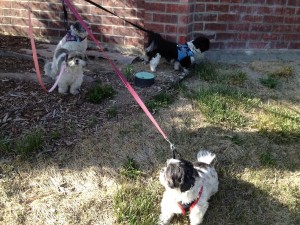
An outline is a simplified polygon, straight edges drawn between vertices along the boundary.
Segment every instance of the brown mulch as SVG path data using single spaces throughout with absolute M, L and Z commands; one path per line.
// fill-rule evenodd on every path
M 59 94 L 56 90 L 50 94 L 43 91 L 37 82 L 24 80 L 5 78 L 0 78 L 0 141 L 5 140 L 14 143 L 23 136 L 34 131 L 42 131 L 46 136 L 46 142 L 41 152 L 53 152 L 59 146 L 70 146 L 80 140 L 100 130 L 103 123 L 109 120 L 119 120 L 130 114 L 139 112 L 140 108 L 116 74 L 114 73 L 105 59 L 98 59 L 93 63 L 88 65 L 88 70 L 84 73 L 90 81 L 83 83 L 81 93 L 75 96 L 70 94 L 64 95 Z M 1 44 L 0 51 L 0 73 L 13 73 L 18 74 L 35 73 L 34 65 L 31 57 L 19 57 L 17 52 L 21 49 L 31 49 L 30 43 L 29 39 L 22 37 L 6 36 L 0 35 Z M 144 101 L 152 97 L 162 90 L 168 89 L 174 80 L 179 79 L 176 73 L 171 69 L 170 65 L 162 64 L 160 70 L 157 74 L 156 83 L 148 88 L 142 88 L 134 87 L 137 92 Z M 116 93 L 114 99 L 108 99 L 100 104 L 92 104 L 87 99 L 87 93 L 96 82 L 112 86 Z M 138 60 L 133 62 L 136 71 L 145 71 L 149 66 Z M 107 110 L 115 106 L 117 112 L 117 116 L 112 118 L 107 115 Z M 41 71 L 44 62 L 40 61 Z M 131 85 L 134 86 L 133 80 L 130 80 Z M 58 134 L 59 138 L 52 138 Z M 40 45 L 37 41 L 36 46 Z

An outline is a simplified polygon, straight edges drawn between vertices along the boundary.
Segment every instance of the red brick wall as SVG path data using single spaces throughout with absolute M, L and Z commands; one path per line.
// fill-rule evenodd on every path
M 92 0 L 121 16 L 148 29 L 156 31 L 174 41 L 183 42 L 203 33 L 211 37 L 213 49 L 300 49 L 300 0 L 164 0 L 160 1 L 156 0 Z M 81 0 L 70 0 L 78 10 L 84 19 L 91 23 L 92 31 L 100 41 L 128 46 L 143 47 L 145 40 L 145 33 L 132 27 L 121 20 Z M 60 0 L 42 0 L 36 1 L 32 0 L 34 34 L 38 37 L 43 37 L 47 39 L 60 38 L 65 34 L 63 19 L 63 13 Z M 28 0 L 0 0 L 0 33 L 23 36 L 27 36 L 28 22 Z M 72 16 L 69 12 L 69 20 L 72 20 Z

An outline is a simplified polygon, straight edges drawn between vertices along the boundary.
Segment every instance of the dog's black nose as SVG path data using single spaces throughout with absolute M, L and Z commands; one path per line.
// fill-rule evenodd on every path
M 76 60 L 75 63 L 77 66 L 79 64 L 79 60 Z

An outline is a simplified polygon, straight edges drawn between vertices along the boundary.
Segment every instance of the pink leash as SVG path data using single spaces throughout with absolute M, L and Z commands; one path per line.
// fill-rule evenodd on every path
M 30 38 L 32 50 L 32 53 L 35 67 L 37 76 L 39 83 L 44 91 L 48 92 L 52 92 L 56 87 L 64 71 L 65 67 L 65 65 L 62 65 L 61 70 L 59 75 L 56 79 L 56 81 L 51 89 L 48 91 L 43 82 L 41 76 L 38 60 L 37 55 L 37 53 L 33 36 L 33 30 L 31 20 L 31 1 L 28 1 L 29 6 L 28 10 L 29 22 L 29 30 L 28 30 Z
M 96 44 L 100 51 L 102 51 L 109 62 L 123 83 L 134 98 L 155 126 L 162 135 L 164 138 L 170 145 L 171 150 L 175 150 L 174 146 L 169 140 L 156 121 L 143 102 L 138 95 L 134 90 L 130 84 L 128 82 L 125 77 L 108 56 L 104 50 L 100 43 L 94 36 L 81 17 L 73 6 L 70 2 L 69 0 L 65 0 L 66 3 L 74 15 L 79 21 L 85 29 Z

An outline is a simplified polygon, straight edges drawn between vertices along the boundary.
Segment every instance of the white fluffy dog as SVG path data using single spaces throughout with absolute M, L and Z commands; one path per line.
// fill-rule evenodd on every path
M 58 44 L 56 47 L 55 51 L 62 48 L 66 49 L 70 51 L 78 51 L 82 53 L 85 53 L 87 49 L 87 37 L 88 33 L 87 32 L 81 24 L 81 23 L 77 21 L 72 26 L 71 24 L 70 29 L 67 33 Z M 89 25 L 85 22 L 88 26 L 89 28 Z
M 207 151 L 199 151 L 197 155 L 197 162 L 193 163 L 183 159 L 169 159 L 167 162 L 167 166 L 160 171 L 160 182 L 165 188 L 165 190 L 161 204 L 161 214 L 159 218 L 159 224 L 167 225 L 175 214 L 181 214 L 185 215 L 188 211 L 190 212 L 189 216 L 191 225 L 196 225 L 201 224 L 204 215 L 208 207 L 208 199 L 218 191 L 218 176 L 216 171 L 213 166 L 210 165 L 215 157 L 215 155 Z
M 57 79 L 58 74 L 61 70 L 62 65 L 65 65 L 65 68 L 61 77 L 58 83 L 58 91 L 63 94 L 67 93 L 70 87 L 70 93 L 74 95 L 79 93 L 80 88 L 83 81 L 83 68 L 87 65 L 86 60 L 86 55 L 78 51 L 69 51 L 66 49 L 58 49 L 55 53 L 53 58 L 53 62 L 49 62 L 45 64 L 45 74 L 49 76 L 54 79 Z

